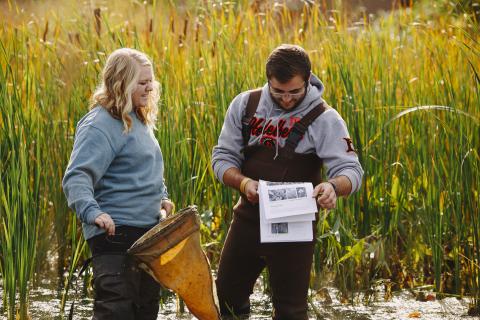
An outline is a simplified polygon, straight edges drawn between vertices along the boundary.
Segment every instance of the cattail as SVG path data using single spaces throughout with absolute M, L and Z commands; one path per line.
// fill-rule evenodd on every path
M 254 0 L 250 3 L 250 7 L 253 12 L 254 13 L 256 14 L 260 12 L 261 10 L 261 6 L 263 1 L 259 0 Z
M 173 14 L 171 14 L 170 17 L 170 31 L 173 35 L 175 32 L 175 22 Z
M 322 2 L 321 6 L 323 15 L 326 16 L 327 12 L 327 5 L 326 0 L 322 0 Z
M 179 47 L 183 47 L 184 43 L 184 41 L 186 38 L 188 26 L 188 17 L 184 20 L 184 24 L 183 33 L 179 35 Z
M 195 20 L 195 28 L 194 26 L 195 32 L 195 36 L 194 41 L 197 42 L 198 42 L 199 35 L 199 31 L 200 23 L 198 17 Z
M 187 16 L 184 22 L 183 34 L 183 38 L 186 39 L 188 27 L 189 20 L 188 16 Z
M 49 24 L 47 19 L 45 26 L 45 27 L 42 38 L 43 42 L 46 42 L 46 39 L 48 31 L 49 25 Z
M 95 26 L 95 30 L 98 36 L 100 36 L 101 30 L 101 10 L 100 8 L 96 8 L 97 9 L 94 9 Z
M 215 57 L 217 47 L 216 49 L 217 46 L 216 41 L 215 39 L 213 42 L 213 43 L 212 47 L 211 52 L 212 57 Z

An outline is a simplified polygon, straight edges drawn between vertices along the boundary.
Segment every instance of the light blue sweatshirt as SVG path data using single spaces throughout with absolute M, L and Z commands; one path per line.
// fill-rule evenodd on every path
M 94 108 L 89 112 L 78 122 L 73 149 L 68 166 L 63 179 L 63 188 L 70 208 L 74 210 L 81 221 L 85 240 L 106 231 L 97 227 L 94 222 L 97 216 L 104 212 L 109 214 L 117 226 L 130 226 L 146 228 L 154 226 L 159 220 L 160 214 L 161 200 L 169 197 L 163 178 L 163 160 L 160 148 L 151 128 L 143 124 L 132 111 L 130 115 L 132 119 L 132 128 L 128 133 L 124 133 L 123 122 L 114 118 L 102 107 L 98 106 Z

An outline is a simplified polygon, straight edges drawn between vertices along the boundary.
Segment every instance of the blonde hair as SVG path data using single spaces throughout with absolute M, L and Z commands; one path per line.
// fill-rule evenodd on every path
M 116 50 L 109 55 L 102 73 L 101 83 L 92 95 L 90 109 L 98 105 L 106 109 L 113 117 L 122 121 L 124 125 L 125 132 L 130 131 L 132 126 L 132 120 L 128 113 L 134 111 L 142 123 L 154 128 L 157 119 L 159 95 L 159 84 L 154 77 L 152 64 L 148 57 L 143 53 L 137 50 L 128 48 L 122 48 Z M 134 108 L 132 101 L 132 94 L 136 88 L 142 66 L 149 66 L 152 71 L 152 78 L 153 90 L 149 93 L 147 105 L 141 108 Z

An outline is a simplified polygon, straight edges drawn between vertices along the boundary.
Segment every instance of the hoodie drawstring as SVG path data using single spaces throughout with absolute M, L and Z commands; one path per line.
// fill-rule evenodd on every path
M 276 141 L 275 145 L 276 147 L 276 151 L 275 155 L 273 159 L 276 160 L 276 159 L 278 155 L 278 146 L 280 142 L 279 139 L 279 124 L 278 126 L 279 121 L 277 121 L 276 137 Z

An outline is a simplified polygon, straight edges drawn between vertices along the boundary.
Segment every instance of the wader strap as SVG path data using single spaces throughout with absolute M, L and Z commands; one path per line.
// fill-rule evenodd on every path
M 254 115 L 257 109 L 260 100 L 262 89 L 258 88 L 250 91 L 248 101 L 246 107 L 246 111 L 245 115 L 242 120 L 242 131 L 243 143 L 244 147 L 248 145 L 248 142 L 250 137 L 250 133 L 251 127 L 250 122 Z
M 287 158 L 291 158 L 300 140 L 301 140 L 311 123 L 326 110 L 326 105 L 323 101 L 315 107 L 310 111 L 299 121 L 294 125 L 287 139 L 283 148 L 283 156 Z

